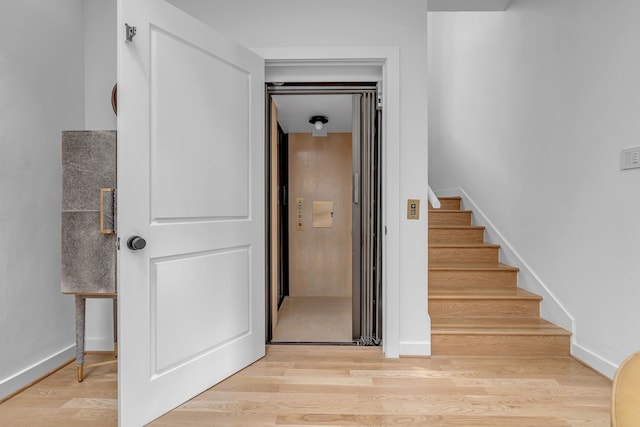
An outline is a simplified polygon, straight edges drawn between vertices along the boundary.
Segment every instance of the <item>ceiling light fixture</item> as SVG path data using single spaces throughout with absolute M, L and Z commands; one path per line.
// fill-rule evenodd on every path
M 326 116 L 316 115 L 318 116 L 313 116 L 309 119 L 309 123 L 313 124 L 316 130 L 319 131 L 323 129 L 324 124 L 328 123 L 328 119 Z

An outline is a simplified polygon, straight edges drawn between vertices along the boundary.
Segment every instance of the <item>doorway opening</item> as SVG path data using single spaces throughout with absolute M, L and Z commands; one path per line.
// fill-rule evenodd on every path
M 358 82 L 354 83 L 267 83 L 267 122 L 268 242 L 269 261 L 268 266 L 267 341 L 273 343 L 317 343 L 379 345 L 382 338 L 382 314 L 381 171 L 381 134 L 382 114 L 379 99 L 379 83 Z

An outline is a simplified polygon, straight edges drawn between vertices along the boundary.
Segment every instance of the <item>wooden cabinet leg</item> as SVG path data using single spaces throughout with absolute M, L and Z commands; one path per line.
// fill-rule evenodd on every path
M 85 324 L 86 302 L 86 298 L 77 294 L 75 297 L 75 310 L 76 332 L 76 361 L 78 382 L 82 382 L 83 380 L 84 355 L 85 351 Z
M 114 348 L 114 357 L 118 358 L 118 333 L 117 326 L 118 328 L 117 315 L 117 297 L 116 297 L 114 298 L 113 299 L 113 326 Z

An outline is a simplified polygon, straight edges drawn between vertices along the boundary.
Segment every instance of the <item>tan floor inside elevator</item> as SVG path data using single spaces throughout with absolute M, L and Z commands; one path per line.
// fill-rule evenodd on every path
M 321 342 L 325 343 L 336 342 L 344 343 L 352 341 L 352 306 L 351 297 L 286 297 L 278 312 L 278 324 L 273 335 L 272 342 Z

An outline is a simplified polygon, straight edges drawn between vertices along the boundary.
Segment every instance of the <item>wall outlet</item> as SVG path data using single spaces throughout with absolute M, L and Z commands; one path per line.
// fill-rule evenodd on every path
M 621 170 L 624 170 L 636 168 L 640 168 L 640 147 L 636 147 L 628 149 L 623 149 L 621 152 Z

